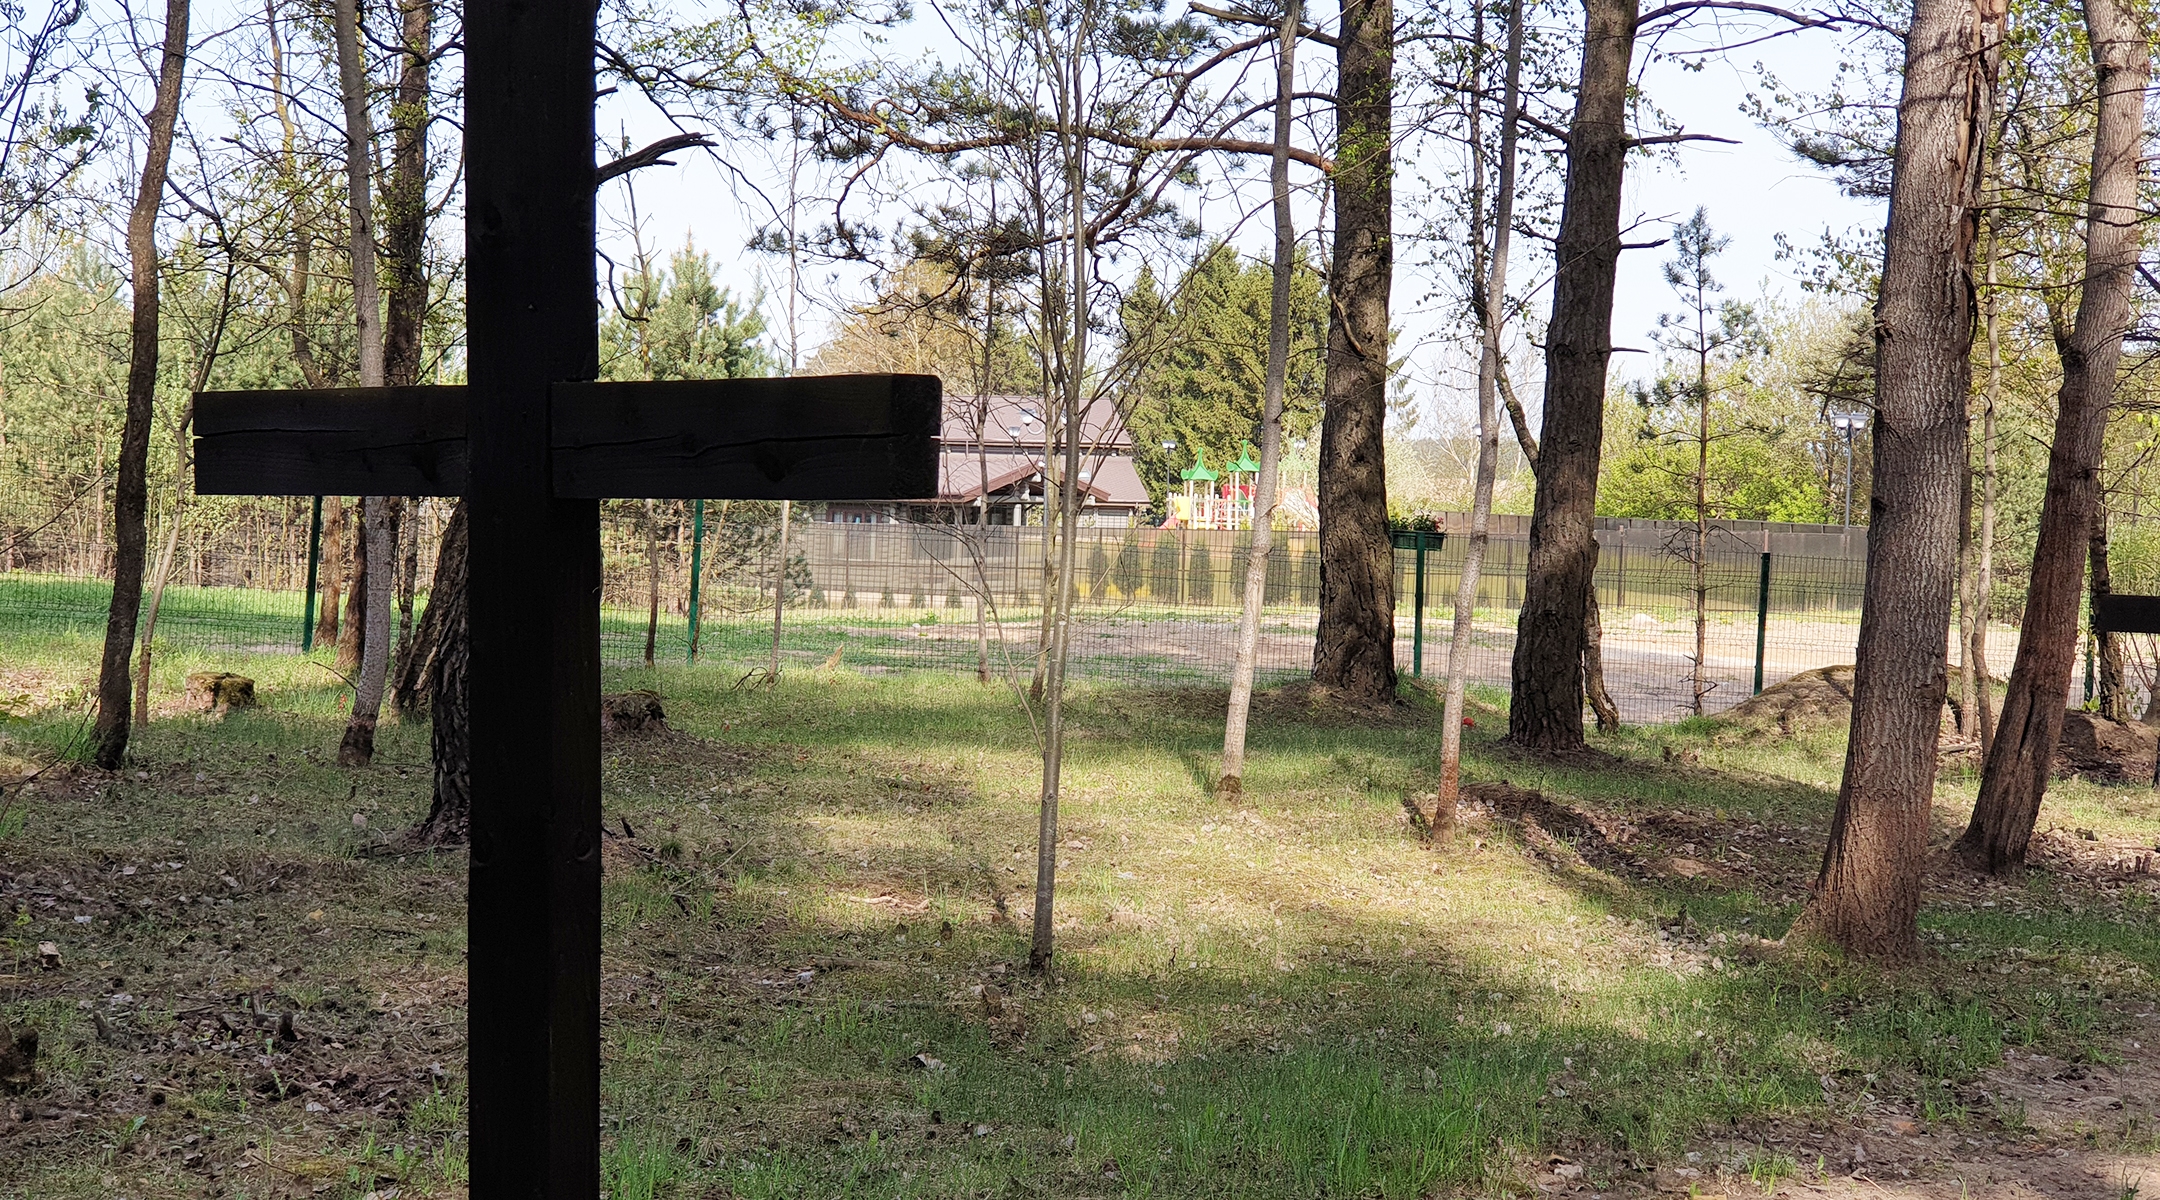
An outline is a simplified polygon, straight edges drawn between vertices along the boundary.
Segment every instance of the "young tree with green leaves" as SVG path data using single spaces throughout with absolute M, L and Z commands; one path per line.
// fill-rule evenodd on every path
M 2094 71 L 2097 117 L 2092 130 L 2084 238 L 2084 262 L 2075 319 L 2052 328 L 2063 370 L 2041 515 L 2018 650 L 2004 699 L 2001 726 L 1987 753 L 1977 805 L 1956 849 L 1970 862 L 1996 874 L 2021 867 L 2054 761 L 2077 641 L 2079 610 L 2088 555 L 2104 580 L 2106 563 L 2100 480 L 2108 413 L 2114 399 L 2144 232 L 2139 200 L 2146 92 L 2152 74 L 2152 45 L 2136 11 L 2121 0 L 2085 0 L 2086 25 Z
M 1710 496 L 1710 456 L 1715 440 L 1747 433 L 1744 428 L 1713 433 L 1713 365 L 1731 349 L 1748 341 L 1754 330 L 1754 314 L 1745 304 L 1715 299 L 1723 289 L 1710 270 L 1710 260 L 1726 248 L 1730 239 L 1714 232 L 1700 206 L 1688 220 L 1673 225 L 1673 255 L 1663 267 L 1663 278 L 1683 306 L 1681 312 L 1660 314 L 1655 339 L 1666 352 L 1681 359 L 1682 374 L 1667 370 L 1641 392 L 1639 402 L 1646 415 L 1641 437 L 1670 440 L 1676 432 L 1690 444 L 1693 530 L 1684 554 L 1691 567 L 1695 645 L 1691 661 L 1691 712 L 1698 717 L 1704 714 L 1704 698 L 1713 686 L 1706 677 L 1709 526 L 1712 514 Z M 1693 410 L 1685 431 L 1658 428 L 1649 418 L 1671 409 Z

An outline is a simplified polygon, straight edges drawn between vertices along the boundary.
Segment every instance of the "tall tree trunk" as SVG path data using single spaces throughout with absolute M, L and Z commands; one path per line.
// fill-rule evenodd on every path
M 401 499 L 393 514 L 393 525 L 399 530 L 398 543 L 401 561 L 397 575 L 398 630 L 390 677 L 393 686 L 405 677 L 414 649 L 414 617 L 417 583 L 419 529 L 421 511 L 418 497 Z M 398 706 L 393 698 L 392 711 L 397 712 Z
M 340 645 L 342 638 L 340 617 L 345 591 L 345 550 L 346 506 L 342 497 L 325 497 L 324 517 L 318 553 L 321 570 L 317 623 L 314 638 L 314 645 Z
M 1253 519 L 1217 795 L 1236 795 L 1242 791 L 1247 726 L 1254 680 L 1281 456 L 1283 411 L 1289 346 L 1290 290 L 1296 243 L 1288 172 L 1294 84 L 1294 55 L 1301 10 L 1298 0 L 1289 0 L 1279 35 L 1271 181 L 1275 231 L 1269 332 L 1261 429 L 1261 459 L 1253 502 Z
M 1899 957 L 1913 952 L 1946 683 L 1948 631 L 1954 585 L 1958 483 L 1967 451 L 1966 406 L 1971 374 L 1973 267 L 1983 157 L 2000 51 L 2003 11 L 1990 0 L 1918 0 L 1908 34 L 1882 281 L 1876 312 L 1877 373 L 1867 571 L 1847 760 L 1815 894 L 1796 928 L 1854 953 Z
M 2092 632 L 2098 648 L 2096 695 L 2098 714 L 2109 720 L 2124 721 L 2130 719 L 2122 643 L 2114 633 L 2096 628 Z M 2096 496 L 2096 506 L 2091 525 L 2088 558 L 2090 609 L 2096 610 L 2101 598 L 2112 594 L 2112 582 L 2109 564 L 2109 537 L 2105 493 Z
M 1600 548 L 1593 534 L 1591 541 L 1592 566 L 1584 591 L 1584 625 L 1581 665 L 1583 689 L 1594 714 L 1599 733 L 1617 731 L 1621 724 L 1617 708 L 1606 686 L 1602 660 L 1601 608 L 1596 589 L 1595 570 Z M 1515 394 L 1503 360 L 1496 375 L 1519 447 L 1534 476 L 1538 467 L 1538 445 L 1529 428 L 1525 412 Z
M 461 500 L 453 511 L 442 536 L 429 605 L 425 611 L 418 640 L 433 651 L 415 655 L 426 664 L 423 690 L 431 710 L 431 750 L 433 766 L 433 796 L 429 816 L 409 836 L 410 841 L 425 845 L 464 844 L 470 827 L 470 742 L 468 673 L 469 653 L 466 577 L 468 534 L 467 505 Z M 401 700 L 401 710 L 412 711 L 413 702 Z
M 658 538 L 657 521 L 653 501 L 647 498 L 644 502 L 644 513 L 647 537 L 649 596 L 648 627 L 644 647 L 644 665 L 649 669 L 654 667 L 660 599 L 660 568 L 658 558 Z M 777 655 L 777 643 L 778 631 L 776 627 L 775 655 Z M 781 572 L 784 579 L 785 563 Z
M 387 677 L 391 647 L 388 621 L 392 605 L 394 537 L 389 526 L 389 497 L 371 496 L 363 500 L 362 546 L 366 554 L 359 578 L 365 587 L 362 609 L 365 628 L 352 708 L 338 753 L 339 766 L 362 767 L 370 764 Z
M 360 387 L 381 387 L 384 383 L 384 354 L 380 291 L 377 278 L 372 188 L 373 137 L 368 108 L 367 80 L 360 55 L 357 0 L 334 0 L 334 33 L 345 116 L 346 171 Z M 366 585 L 363 615 L 350 623 L 360 631 L 359 661 L 352 708 L 338 754 L 340 766 L 366 766 L 371 760 L 391 652 L 389 632 L 397 546 L 389 528 L 389 497 L 371 496 L 362 499 L 361 578 Z
M 335 666 L 339 672 L 349 674 L 358 669 L 362 661 L 367 624 L 368 562 L 367 530 L 365 520 L 365 498 L 351 508 L 346 523 L 349 531 L 350 553 L 344 576 L 346 585 L 343 603 L 344 612 L 338 638 Z
M 2100 511 L 2099 477 L 2107 415 L 2113 400 L 2141 242 L 2138 210 L 2139 153 L 2152 50 L 2122 0 L 2087 0 L 2084 6 L 2096 76 L 2098 103 L 2090 170 L 2085 269 L 2074 327 L 2056 338 L 2064 375 L 2019 646 L 2006 690 L 2001 723 L 1987 757 L 1976 807 L 1955 848 L 1969 863 L 1999 874 L 2022 866 L 2059 741 L 2076 648 L 2085 569 Z
M 383 197 L 386 254 L 382 265 L 387 278 L 383 343 L 383 376 L 389 386 L 419 385 L 424 368 L 424 325 L 429 289 L 426 259 L 428 136 L 431 120 L 431 50 L 433 0 L 398 0 L 401 39 L 396 90 L 390 116 L 392 143 L 391 173 Z M 398 597 L 399 630 L 389 689 L 393 713 L 411 712 L 424 692 L 430 658 L 441 639 L 443 624 L 423 616 L 417 631 L 412 623 L 417 579 L 420 504 L 414 497 L 404 505 Z M 431 606 L 443 593 L 431 590 Z
M 428 280 L 426 272 L 427 158 L 431 100 L 430 60 L 433 0 L 397 0 L 402 23 L 398 78 L 390 120 L 393 147 L 390 176 L 383 197 L 386 252 L 382 266 L 387 277 L 383 362 L 384 380 L 393 387 L 418 384 L 423 366 L 423 327 L 428 298 Z
M 1514 204 L 1520 73 L 1524 38 L 1521 0 L 1512 0 L 1508 12 L 1500 139 L 1489 249 L 1482 231 L 1473 240 L 1478 257 L 1490 257 L 1473 265 L 1475 303 L 1482 336 L 1477 384 L 1479 448 L 1474 481 L 1468 545 L 1455 596 L 1443 710 L 1440 778 L 1434 810 L 1427 818 L 1431 836 L 1442 840 L 1452 831 L 1459 795 L 1461 735 L 1480 575 L 1489 544 L 1492 496 L 1497 474 L 1499 437 L 1497 397 L 1503 370 L 1501 336 L 1506 309 L 1506 285 Z M 1479 223 L 1486 219 L 1483 181 L 1482 100 L 1472 98 L 1473 210 Z M 1480 9 L 1478 43 L 1483 46 L 1483 13 Z
M 1319 454 L 1320 596 L 1312 675 L 1315 682 L 1365 700 L 1392 698 L 1396 684 L 1394 653 L 1394 558 L 1387 524 L 1384 431 L 1389 353 L 1389 315 L 1392 263 L 1392 72 L 1394 48 L 1393 0 L 1345 0 L 1338 43 L 1338 151 L 1333 186 L 1336 221 L 1328 291 L 1330 306 L 1323 388 L 1324 413 Z
M 127 227 L 131 294 L 131 341 L 126 406 L 114 497 L 114 583 L 100 669 L 95 761 L 106 769 L 117 769 L 125 753 L 130 730 L 129 659 L 136 635 L 146 557 L 147 470 L 159 351 L 159 265 L 155 236 L 178 115 L 188 43 L 189 0 L 166 0 L 166 26 L 142 172 Z
M 1627 149 L 1626 105 L 1637 18 L 1636 0 L 1584 0 L 1585 29 L 1577 104 L 1569 135 L 1567 172 L 1546 354 L 1546 393 L 1525 586 L 1511 668 L 1510 739 L 1536 751 L 1565 751 L 1585 745 L 1582 715 L 1585 609 L 1596 561 L 1592 532 L 1607 385 L 1613 295 L 1620 245 L 1619 213 Z

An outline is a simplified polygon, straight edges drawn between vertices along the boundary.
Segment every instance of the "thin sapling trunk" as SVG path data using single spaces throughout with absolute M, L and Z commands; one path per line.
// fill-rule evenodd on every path
M 360 56 L 357 0 L 335 0 L 334 32 L 345 118 L 346 174 L 360 387 L 380 387 L 384 382 L 384 353 L 373 212 L 371 171 L 373 139 L 369 124 L 367 80 Z M 388 674 L 396 546 L 390 530 L 390 497 L 370 496 L 362 499 L 365 607 L 352 710 L 338 754 L 340 766 L 366 766 L 372 759 L 375 731 Z
M 132 309 L 126 409 L 114 495 L 114 582 L 100 668 L 94 761 L 105 769 L 117 769 L 125 753 L 131 728 L 129 659 L 136 635 L 146 557 L 147 473 L 159 354 L 159 267 L 155 235 L 178 116 L 188 43 L 190 0 L 167 0 L 162 54 L 141 175 L 127 227 Z
M 1251 535 L 1217 795 L 1236 795 L 1242 792 L 1247 726 L 1256 666 L 1261 613 L 1264 602 L 1281 452 L 1284 399 L 1288 360 L 1291 276 L 1296 243 L 1288 175 L 1295 46 L 1301 7 L 1297 0 L 1291 0 L 1283 17 L 1279 41 L 1271 177 L 1275 240 L 1272 268 L 1270 321 L 1261 430 L 1261 458 L 1254 498 Z
M 2098 92 L 2085 237 L 2085 268 L 2074 325 L 2055 334 L 2064 372 L 2019 646 L 2006 690 L 2001 726 L 1989 747 L 1974 813 L 1954 849 L 1970 863 L 1998 874 L 2021 867 L 2054 763 L 2076 651 L 2088 555 L 2093 552 L 2094 523 L 2103 519 L 2099 478 L 2108 410 L 2113 402 L 2142 242 L 2138 192 L 2145 91 L 2150 79 L 2152 49 L 2123 0 L 2086 0 L 2085 11 Z
M 1481 338 L 1478 380 L 1478 454 L 1467 547 L 1455 598 L 1443 712 L 1440 780 L 1434 808 L 1427 818 L 1431 837 L 1443 840 L 1452 829 L 1459 797 L 1461 738 L 1479 582 L 1490 539 L 1490 516 L 1498 463 L 1499 428 L 1496 401 L 1503 367 L 1501 342 L 1514 201 L 1520 72 L 1523 48 L 1521 1 L 1509 5 L 1500 138 L 1489 256 L 1475 285 Z M 1481 221 L 1485 214 L 1482 136 L 1473 130 L 1474 211 Z M 1473 100 L 1472 123 L 1480 121 L 1482 101 Z M 1482 231 L 1475 241 L 1480 257 L 1487 253 Z M 1526 427 L 1518 424 L 1518 437 L 1526 436 Z

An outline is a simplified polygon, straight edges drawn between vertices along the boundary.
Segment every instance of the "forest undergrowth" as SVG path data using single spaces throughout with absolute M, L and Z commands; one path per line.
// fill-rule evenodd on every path
M 1208 1196 L 1239 1197 L 1765 1192 L 1859 1180 L 1925 1188 L 1968 1158 L 2094 1173 L 2092 1194 L 2135 1194 L 2121 1164 L 2154 1154 L 2153 1090 L 2123 1093 L 2075 1129 L 2047 1124 L 2003 1071 L 2039 1061 L 2047 1080 L 2122 1081 L 2154 1004 L 2160 803 L 2151 789 L 2062 782 L 2050 795 L 2038 869 L 2001 883 L 1937 866 L 1922 917 L 1925 958 L 1892 967 L 1839 961 L 1777 945 L 1813 877 L 1844 753 L 1840 729 L 1781 736 L 1708 720 L 1630 730 L 1567 764 L 1520 758 L 1493 742 L 1506 723 L 1490 703 L 1473 707 L 1464 763 L 1473 800 L 1451 845 L 1427 846 L 1405 814 L 1437 760 L 1437 703 L 1415 690 L 1392 708 L 1343 712 L 1294 687 L 1259 697 L 1242 802 L 1208 795 L 1222 694 L 1083 685 L 1072 699 L 1054 968 L 1027 973 L 1037 752 L 1014 690 L 943 676 L 800 670 L 762 691 L 710 667 L 610 671 L 609 687 L 659 691 L 675 732 L 605 747 L 604 1180 L 611 1197 Z M 0 1045 L 1 1196 L 463 1196 L 463 855 L 382 852 L 428 805 L 425 726 L 384 726 L 374 768 L 335 767 L 342 680 L 298 656 L 160 659 L 158 695 L 208 665 L 253 675 L 265 706 L 219 719 L 162 709 L 115 774 L 72 766 L 96 651 L 88 639 L 0 639 L 0 780 L 56 764 L 0 800 L 0 1022 L 38 1038 L 34 1064 Z M 1938 844 L 1961 828 L 1974 781 L 1949 775 L 1937 793 Z

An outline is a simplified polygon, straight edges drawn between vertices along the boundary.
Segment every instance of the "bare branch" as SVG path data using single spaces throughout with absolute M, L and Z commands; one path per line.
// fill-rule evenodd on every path
M 1194 2 L 1187 5 L 1191 10 L 1227 22 L 1259 26 L 1272 29 L 1279 25 L 1277 21 L 1254 15 L 1221 8 L 1205 3 Z M 1298 37 L 1334 48 L 1339 47 L 1339 39 L 1310 26 L 1301 26 L 1298 31 Z M 1272 37 L 1265 40 L 1273 41 Z
M 595 176 L 596 185 L 638 169 L 658 165 L 675 165 L 665 155 L 687 148 L 709 148 L 716 145 L 707 134 L 699 133 L 683 133 L 668 136 L 598 167 Z
M 1740 144 L 1736 139 L 1704 134 L 1676 133 L 1629 139 L 1626 144 L 1630 149 L 1656 145 L 1689 142 L 1710 142 L 1724 144 Z

